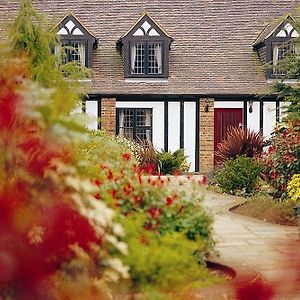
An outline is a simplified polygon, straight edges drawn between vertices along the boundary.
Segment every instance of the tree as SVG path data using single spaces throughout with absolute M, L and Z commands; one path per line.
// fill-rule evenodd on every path
M 20 0 L 20 8 L 14 21 L 9 27 L 9 45 L 12 50 L 12 56 L 26 56 L 28 60 L 29 76 L 31 80 L 36 81 L 44 87 L 49 88 L 53 88 L 53 95 L 52 99 L 54 108 L 53 112 L 55 117 L 61 115 L 68 115 L 78 104 L 86 88 L 78 83 L 78 79 L 83 79 L 91 76 L 91 71 L 80 64 L 76 62 L 65 62 L 65 53 L 64 49 L 59 53 L 54 53 L 55 47 L 60 45 L 60 38 L 57 34 L 55 28 L 48 25 L 44 17 L 35 10 L 31 3 L 31 0 Z M 64 95 L 63 99 L 60 95 Z
M 285 106 L 287 110 L 287 115 L 285 116 L 284 121 L 293 120 L 300 120 L 300 60 L 300 37 L 295 39 L 294 49 L 295 49 L 294 53 L 291 53 L 277 66 L 281 69 L 285 70 L 289 78 L 297 79 L 297 83 L 292 85 L 282 82 L 277 82 L 274 87 L 274 91 L 278 94 L 279 98 L 283 99 L 289 104 Z M 300 32 L 300 17 L 297 17 L 293 24 L 297 31 Z

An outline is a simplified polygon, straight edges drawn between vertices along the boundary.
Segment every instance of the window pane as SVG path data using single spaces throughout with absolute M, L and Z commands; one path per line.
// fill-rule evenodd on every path
M 275 45 L 273 49 L 273 65 L 275 66 L 279 64 L 288 54 L 295 53 L 295 49 L 293 44 L 289 42 L 290 43 L 287 43 L 279 45 Z M 286 71 L 281 69 L 275 68 L 273 70 L 273 74 L 276 75 L 286 75 Z
M 151 139 L 151 131 L 150 129 L 142 128 L 137 128 L 136 131 L 136 136 L 137 140 L 141 140 L 142 141 L 146 140 L 150 141 Z
M 125 136 L 127 138 L 132 140 L 133 138 L 133 129 L 128 128 L 124 128 L 123 131 L 123 136 Z
M 132 109 L 123 109 L 119 111 L 119 117 L 118 115 L 119 121 L 119 134 L 128 138 L 133 139 L 133 135 L 134 119 L 134 110 Z
M 85 66 L 86 46 L 85 42 L 80 42 L 72 41 L 74 42 L 70 42 L 63 45 L 65 54 L 64 57 L 64 61 L 65 63 L 70 62 L 78 62 Z
M 138 109 L 136 112 L 136 125 L 139 126 L 150 126 L 151 124 L 151 110 L 147 109 L 148 110 L 144 109 L 145 110 Z
M 162 47 L 161 43 L 156 43 L 150 44 L 149 42 L 148 47 L 148 73 L 151 74 L 162 74 Z
M 134 114 L 133 110 L 125 109 L 123 111 L 124 114 L 123 127 L 129 128 L 133 128 L 134 118 Z M 120 123 L 121 125 L 121 122 Z
M 152 111 L 153 110 L 149 109 L 126 108 L 118 110 L 119 130 L 119 134 L 126 137 L 130 139 L 134 139 L 139 141 L 147 140 L 151 141 L 151 131 L 152 133 L 151 125 Z
M 131 46 L 131 72 L 134 74 L 144 74 L 145 72 L 144 60 L 145 58 L 145 45 L 142 43 L 137 43 Z
M 75 61 L 83 64 L 84 66 L 85 64 L 85 44 L 81 42 L 71 42 L 70 46 L 72 47 L 70 53 L 70 61 Z

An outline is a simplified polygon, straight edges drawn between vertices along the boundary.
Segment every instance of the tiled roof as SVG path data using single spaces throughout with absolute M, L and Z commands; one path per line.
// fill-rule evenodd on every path
M 285 14 L 285 15 L 281 17 L 278 19 L 274 20 L 268 24 L 267 25 L 258 37 L 253 44 L 253 46 L 259 45 L 259 44 L 263 42 L 268 38 L 275 32 L 278 27 L 280 27 L 283 22 L 288 19 L 293 20 L 294 20 L 292 16 L 289 14 Z
M 202 1 L 180 0 L 83 0 L 64 1 L 60 0 L 34 0 L 34 5 L 40 10 L 45 12 L 54 25 L 68 13 L 72 12 L 99 40 L 100 46 L 94 53 L 94 77 L 92 83 L 92 92 L 104 94 L 248 94 L 261 94 L 267 92 L 268 86 L 259 60 L 252 46 L 256 39 L 267 25 L 281 16 L 292 11 L 300 0 L 206 0 Z M 139 18 L 146 10 L 174 40 L 170 52 L 170 75 L 167 82 L 149 82 L 145 83 L 125 82 L 124 77 L 122 59 L 116 47 L 116 42 Z M 0 0 L 0 22 L 6 20 L 14 14 L 19 1 Z

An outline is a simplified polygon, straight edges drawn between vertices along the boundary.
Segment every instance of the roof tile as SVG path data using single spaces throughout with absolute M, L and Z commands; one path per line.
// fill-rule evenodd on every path
M 89 30 L 94 33 L 99 40 L 101 46 L 95 50 L 93 63 L 94 75 L 92 82 L 92 92 L 106 94 L 261 94 L 267 92 L 268 88 L 265 77 L 259 65 L 259 58 L 252 48 L 253 43 L 269 22 L 293 10 L 300 0 L 206 0 L 202 1 L 178 0 L 133 0 L 129 1 L 121 0 L 75 0 L 71 1 L 53 0 L 35 0 L 33 5 L 46 14 L 49 20 L 57 22 L 70 12 L 74 13 Z M 170 75 L 167 82 L 143 83 L 129 83 L 124 80 L 122 59 L 116 48 L 116 42 L 134 23 L 144 11 L 148 11 L 159 24 L 175 39 L 170 51 Z M 13 0 L 9 1 L 0 0 L 0 23 L 3 30 L 3 23 L 14 15 L 19 1 Z

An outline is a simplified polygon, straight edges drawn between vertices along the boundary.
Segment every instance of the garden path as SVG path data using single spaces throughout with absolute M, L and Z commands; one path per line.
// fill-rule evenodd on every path
M 242 202 L 243 198 L 236 197 L 220 194 L 210 191 L 206 191 L 205 200 L 205 204 L 213 212 L 215 221 L 214 224 L 215 235 L 217 242 L 217 249 L 220 253 L 220 260 L 229 265 L 234 265 L 234 268 L 242 269 L 251 269 L 267 282 L 273 284 L 279 284 L 286 281 L 290 283 L 295 279 L 297 269 L 300 265 L 300 253 L 293 249 L 292 244 L 299 242 L 299 233 L 297 227 L 275 225 L 251 218 L 235 214 L 229 211 L 229 208 Z M 300 289 L 298 289 L 299 295 L 298 299 L 300 299 Z M 298 250 L 300 245 L 298 244 Z
M 258 280 L 265 285 L 271 285 L 275 292 L 274 299 L 300 299 L 300 287 L 299 283 L 300 277 L 300 242 L 298 228 L 296 227 L 275 225 L 252 218 L 238 215 L 229 211 L 230 208 L 245 201 L 245 198 L 221 194 L 208 190 L 205 193 L 204 205 L 213 213 L 214 219 L 214 224 L 215 238 L 217 242 L 216 248 L 220 255 L 215 261 L 231 267 L 236 271 L 237 275 L 235 281 L 239 284 L 249 284 Z M 232 289 L 232 285 L 225 288 L 215 289 L 208 288 L 206 293 L 203 291 L 192 299 L 234 299 L 234 295 Z

